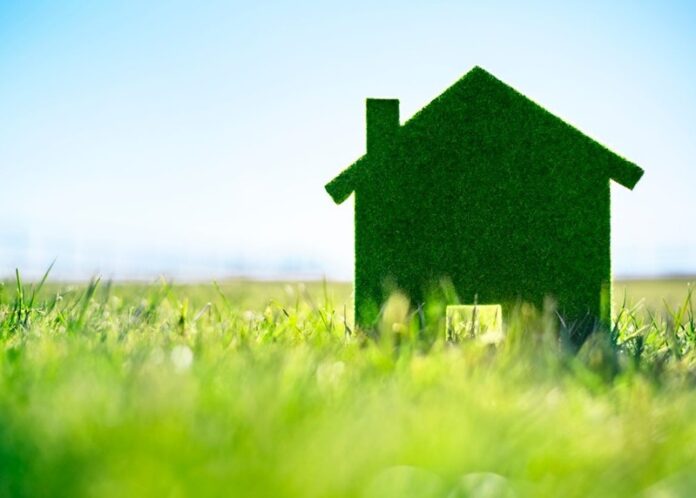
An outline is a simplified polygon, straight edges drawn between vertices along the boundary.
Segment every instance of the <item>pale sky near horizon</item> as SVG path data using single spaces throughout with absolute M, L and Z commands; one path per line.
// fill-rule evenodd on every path
M 11 274 L 17 266 L 26 276 L 38 275 L 56 258 L 55 277 L 83 278 L 97 272 L 110 277 L 154 277 L 161 272 L 179 278 L 217 278 L 234 274 L 351 278 L 353 257 L 352 203 L 334 206 L 322 186 L 364 152 L 364 98 L 399 97 L 403 122 L 476 64 L 647 171 L 633 192 L 613 186 L 613 265 L 617 275 L 696 274 L 696 231 L 691 219 L 696 207 L 696 33 L 696 6 L 685 2 L 532 2 L 523 7 L 511 2 L 297 2 L 48 2 L 0 0 L 0 277 Z

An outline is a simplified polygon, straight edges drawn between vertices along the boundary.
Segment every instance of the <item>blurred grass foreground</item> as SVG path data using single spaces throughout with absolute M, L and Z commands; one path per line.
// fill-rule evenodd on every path
M 611 332 L 591 337 L 577 354 L 567 354 L 547 313 L 521 308 L 505 326 L 503 339 L 493 344 L 475 340 L 448 341 L 443 330 L 419 331 L 410 326 L 409 304 L 397 296 L 387 304 L 379 337 L 368 337 L 350 328 L 350 285 L 229 282 L 219 285 L 113 285 L 95 281 L 87 285 L 25 285 L 18 281 L 0 285 L 0 496 L 23 497 L 402 497 L 692 497 L 696 488 L 696 328 L 687 281 L 627 282 L 616 285 L 616 322 Z

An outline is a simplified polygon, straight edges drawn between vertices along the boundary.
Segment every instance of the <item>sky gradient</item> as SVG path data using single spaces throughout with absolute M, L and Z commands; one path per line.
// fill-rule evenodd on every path
M 229 2 L 56 2 L 2 1 L 0 13 L 0 276 L 10 275 L 16 266 L 27 276 L 37 276 L 56 258 L 55 277 L 84 278 L 95 273 L 117 278 L 152 277 L 162 273 L 178 278 L 219 278 L 230 275 L 351 278 L 353 257 L 352 203 L 335 206 L 323 189 L 324 184 L 365 151 L 364 100 L 367 96 L 400 98 L 402 122 L 477 64 L 647 172 L 633 192 L 613 186 L 613 262 L 616 275 L 696 274 L 696 232 L 692 220 L 696 203 L 696 56 L 696 7 L 686 2 L 535 2 L 522 7 L 508 2 L 380 2 L 270 2 L 258 5 Z

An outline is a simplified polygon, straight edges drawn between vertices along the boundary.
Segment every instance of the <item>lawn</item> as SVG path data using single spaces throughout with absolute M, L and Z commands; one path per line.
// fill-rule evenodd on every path
M 441 322 L 419 329 L 404 300 L 394 297 L 385 309 L 379 338 L 351 330 L 350 284 L 229 281 L 219 285 L 119 284 L 47 284 L 35 294 L 37 284 L 20 286 L 8 280 L 0 288 L 0 496 L 46 497 L 401 497 L 680 497 L 693 495 L 696 488 L 696 331 L 687 280 L 618 282 L 614 288 L 616 327 L 590 339 L 576 356 L 567 351 L 549 310 L 538 312 L 521 306 L 506 323 L 506 339 L 497 347 L 472 339 L 446 343 Z

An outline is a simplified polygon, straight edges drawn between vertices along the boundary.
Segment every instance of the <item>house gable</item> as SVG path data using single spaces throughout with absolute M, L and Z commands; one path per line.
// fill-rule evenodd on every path
M 572 150 L 583 156 L 593 157 L 593 163 L 583 166 L 588 169 L 599 168 L 605 176 L 630 189 L 634 187 L 644 172 L 636 165 L 624 159 L 555 116 L 479 67 L 476 67 L 418 112 L 400 128 L 395 139 L 405 140 L 418 134 L 426 140 L 439 140 L 442 146 L 454 146 L 459 135 L 467 132 L 466 125 L 475 123 L 477 135 L 490 141 L 489 146 L 506 146 L 506 144 L 496 144 L 498 131 L 493 125 L 487 135 L 487 121 L 479 114 L 488 112 L 488 108 L 506 112 L 500 102 L 506 102 L 521 115 L 510 117 L 511 126 L 523 126 L 525 122 L 544 123 L 544 129 L 553 129 L 556 135 L 548 136 L 540 133 L 533 142 L 527 144 L 527 152 L 540 147 L 539 140 L 554 141 L 561 137 Z M 340 204 L 355 190 L 360 178 L 369 167 L 369 154 L 365 154 L 326 185 L 326 189 L 336 203 Z M 445 136 L 440 127 L 440 123 L 451 128 L 449 136 Z M 406 148 L 411 146 L 406 142 L 399 145 Z M 500 122 L 499 114 L 495 119 Z

